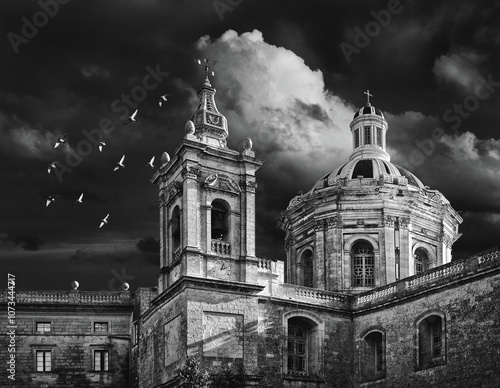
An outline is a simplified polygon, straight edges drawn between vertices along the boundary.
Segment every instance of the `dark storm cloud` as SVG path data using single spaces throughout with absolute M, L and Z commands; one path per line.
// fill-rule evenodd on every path
M 27 251 L 39 251 L 40 247 L 44 243 L 37 234 L 36 232 L 27 230 L 23 230 L 19 232 L 10 233 L 7 237 L 8 240 L 12 240 L 15 245 L 21 245 L 22 248 Z
M 144 258 L 152 265 L 157 265 L 159 261 L 160 257 L 160 241 L 152 236 L 145 236 L 137 242 L 136 247 L 139 251 L 143 253 Z
M 159 240 L 151 236 L 147 236 L 140 239 L 136 245 L 136 246 L 139 251 L 146 253 L 159 253 L 160 251 L 160 244 Z

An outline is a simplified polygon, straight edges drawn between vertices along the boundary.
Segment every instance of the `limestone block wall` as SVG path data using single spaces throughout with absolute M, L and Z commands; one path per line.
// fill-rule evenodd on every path
M 262 298 L 259 302 L 258 339 L 259 346 L 258 355 L 258 363 L 259 375 L 263 377 L 260 382 L 261 387 L 311 388 L 324 387 L 324 388 L 349 387 L 352 381 L 351 373 L 352 347 L 352 328 L 349 314 L 333 311 L 301 302 L 288 301 Z M 312 331 L 310 340 L 313 344 L 309 351 L 315 353 L 312 359 L 314 362 L 309 365 L 309 376 L 297 376 L 287 373 L 286 369 L 287 357 L 287 322 L 289 318 L 313 320 L 318 325 Z M 322 340 L 316 342 L 315 337 Z
M 496 271 L 461 282 L 448 279 L 449 285 L 435 277 L 429 277 L 420 284 L 416 282 L 418 278 L 408 280 L 406 286 L 415 291 L 411 297 L 404 297 L 404 288 L 394 286 L 394 298 L 388 303 L 383 303 L 377 308 L 366 306 L 354 314 L 354 342 L 356 346 L 354 357 L 354 375 L 360 377 L 360 353 L 361 336 L 372 328 L 382 329 L 385 333 L 385 379 L 376 382 L 363 382 L 357 378 L 357 386 L 370 387 L 423 387 L 434 386 L 460 388 L 464 387 L 497 387 L 500 380 L 500 352 L 495 344 L 500 344 L 500 273 Z M 430 313 L 442 314 L 444 318 L 444 362 L 434 367 L 422 368 L 418 365 L 418 323 L 422 317 Z M 456 275 L 474 272 L 477 268 L 478 262 L 472 261 L 456 264 L 460 270 Z M 388 295 L 382 299 L 391 300 Z
M 15 341 L 16 377 L 14 386 L 25 387 L 68 387 L 72 386 L 89 387 L 99 384 L 103 387 L 127 387 L 129 383 L 130 322 L 132 313 L 132 306 L 125 304 L 121 307 L 110 305 L 106 307 L 96 305 L 78 304 L 67 305 L 69 291 L 43 292 L 45 302 L 33 303 L 37 297 L 37 292 L 17 292 Z M 36 350 L 51 350 L 51 371 L 38 372 L 36 368 Z M 109 371 L 96 371 L 93 364 L 94 350 L 109 350 Z M 0 360 L 4 366 L 9 355 L 8 349 L 9 337 L 3 334 L 0 338 Z M 12 381 L 7 379 L 7 373 L 1 373 L 0 378 L 0 386 L 5 387 L 11 386 Z M 37 322 L 50 323 L 50 331 L 46 332 L 37 331 Z M 107 323 L 108 331 L 95 332 L 95 322 Z M 4 329 L 7 325 L 7 313 L 0 316 L 0 324 Z M 48 303 L 46 298 L 48 294 L 61 300 L 59 303 Z M 106 298 L 108 293 L 102 292 L 102 298 Z M 31 303 L 21 303 L 29 299 Z

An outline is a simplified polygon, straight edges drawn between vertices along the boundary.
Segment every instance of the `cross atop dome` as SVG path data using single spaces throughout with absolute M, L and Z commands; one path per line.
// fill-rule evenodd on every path
M 370 102 L 370 97 L 373 97 L 372 93 L 371 95 L 370 93 L 368 89 L 363 93 L 367 95 L 367 102 L 366 106 L 370 106 L 371 105 Z

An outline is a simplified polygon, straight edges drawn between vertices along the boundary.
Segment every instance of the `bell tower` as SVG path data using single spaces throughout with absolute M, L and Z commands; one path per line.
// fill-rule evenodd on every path
M 209 60 L 205 58 L 205 78 L 198 93 L 199 105 L 185 125 L 185 136 L 176 149 L 172 158 L 165 152 L 161 159 L 161 166 L 150 181 L 159 187 L 160 226 L 160 245 L 161 257 L 159 279 L 159 289 L 162 293 L 183 276 L 210 278 L 238 282 L 249 282 L 247 267 L 251 268 L 255 259 L 255 192 L 256 188 L 255 173 L 262 164 L 255 156 L 250 138 L 244 139 L 240 152 L 227 148 L 228 125 L 225 116 L 219 112 L 215 100 L 216 89 L 212 86 L 209 77 Z

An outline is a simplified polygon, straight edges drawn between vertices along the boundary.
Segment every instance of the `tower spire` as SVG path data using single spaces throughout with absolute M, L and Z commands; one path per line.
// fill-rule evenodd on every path
M 210 61 L 206 55 L 203 60 L 198 59 L 197 63 L 204 66 L 205 77 L 201 88 L 198 94 L 199 100 L 199 104 L 197 109 L 190 118 L 191 124 L 187 124 L 186 130 L 200 141 L 213 146 L 217 146 L 227 148 L 226 141 L 228 134 L 227 121 L 224 115 L 218 111 L 215 101 L 215 95 L 216 91 L 210 82 L 209 76 L 215 73 L 210 69 L 217 61 Z M 193 131 L 194 124 L 194 133 Z
M 197 61 L 200 66 L 203 62 L 204 66 L 205 75 L 204 84 L 204 85 L 211 86 L 209 76 L 210 73 L 214 77 L 214 73 L 213 69 L 211 72 L 210 67 L 215 65 L 218 61 L 210 61 L 208 57 L 206 55 L 203 60 L 198 59 Z

